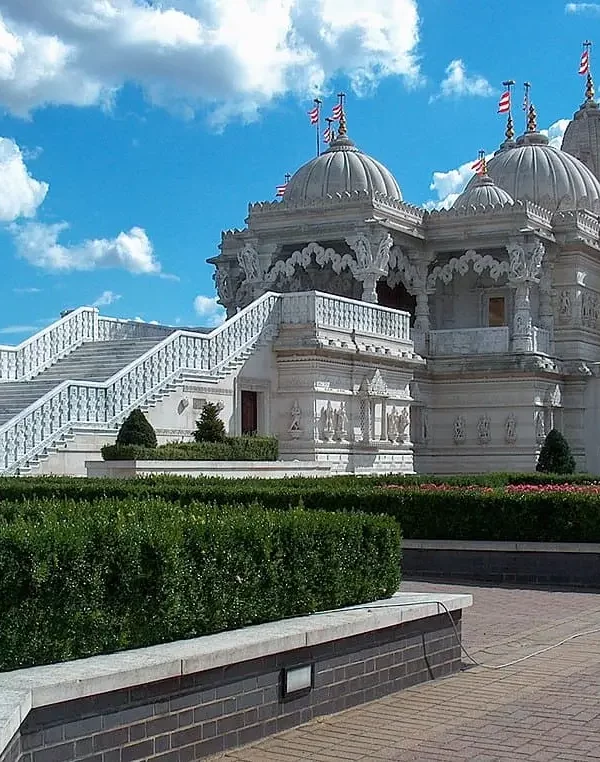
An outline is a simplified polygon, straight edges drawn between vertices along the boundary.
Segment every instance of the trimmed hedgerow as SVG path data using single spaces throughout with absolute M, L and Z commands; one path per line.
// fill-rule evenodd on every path
M 386 597 L 397 590 L 400 579 L 400 532 L 396 522 L 387 517 L 307 511 L 267 511 L 255 505 L 213 507 L 193 502 L 185 508 L 160 500 L 104 500 L 89 503 L 55 500 L 24 502 L 5 510 L 0 525 L 0 669 L 6 670 L 177 640 Z
M 160 446 L 154 449 L 130 445 L 125 446 L 117 445 L 107 445 L 102 448 L 102 456 L 105 461 L 124 460 L 188 460 L 211 461 L 277 461 L 279 443 L 275 437 L 243 436 L 241 437 L 230 437 L 218 442 L 171 443 Z
M 155 431 L 140 409 L 134 409 L 123 422 L 118 433 L 116 441 L 117 446 L 129 446 L 133 445 L 148 448 L 154 448 L 158 445 Z

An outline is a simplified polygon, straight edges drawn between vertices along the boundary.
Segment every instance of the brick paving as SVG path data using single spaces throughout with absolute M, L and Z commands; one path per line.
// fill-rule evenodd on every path
M 244 748 L 212 758 L 226 762 L 368 762 L 475 762 L 518 761 L 539 762 L 600 760 L 600 632 L 577 639 L 514 666 L 497 670 L 474 667 L 447 679 L 421 685 L 333 716 L 325 717 Z M 463 643 L 478 661 L 491 665 L 503 664 L 582 631 L 600 628 L 600 594 L 492 588 L 405 582 L 402 590 L 420 592 L 472 592 L 475 606 L 466 612 L 463 621 Z

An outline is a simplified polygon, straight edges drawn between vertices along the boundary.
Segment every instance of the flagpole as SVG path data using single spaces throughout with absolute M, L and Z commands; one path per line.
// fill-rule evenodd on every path
M 587 68 L 587 73 L 586 90 L 585 94 L 588 101 L 593 101 L 595 93 L 593 79 L 591 71 L 591 55 L 592 41 L 586 40 L 583 44 L 584 49 L 587 53 L 587 61 L 588 59 Z
M 321 120 L 321 108 L 322 102 L 319 98 L 313 99 L 318 112 L 316 127 L 316 157 L 320 156 L 320 142 Z
M 514 130 L 514 126 L 512 116 L 512 88 L 515 84 L 515 80 L 509 80 L 502 82 L 503 86 L 507 88 L 509 95 L 509 106 L 507 124 L 505 135 L 508 141 L 512 141 L 515 135 Z
M 524 85 L 525 94 L 524 97 L 523 109 L 525 113 L 525 118 L 526 130 L 528 123 L 528 117 L 530 105 L 530 91 L 531 85 L 529 82 L 525 82 Z

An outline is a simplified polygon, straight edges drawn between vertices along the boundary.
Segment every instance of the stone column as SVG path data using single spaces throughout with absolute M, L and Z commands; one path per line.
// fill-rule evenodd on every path
M 527 242 L 518 239 L 510 243 L 507 247 L 509 258 L 509 274 L 508 281 L 509 285 L 514 291 L 514 306 L 512 338 L 512 351 L 522 353 L 533 351 L 533 324 L 531 312 L 530 293 L 531 285 L 539 283 L 542 262 L 545 252 L 545 247 L 541 241 Z
M 380 441 L 387 441 L 387 403 L 385 398 L 381 398 L 381 418 L 380 437 Z

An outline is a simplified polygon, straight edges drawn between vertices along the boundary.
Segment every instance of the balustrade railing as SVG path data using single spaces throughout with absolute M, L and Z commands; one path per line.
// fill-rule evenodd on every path
M 281 323 L 304 323 L 313 322 L 322 327 L 339 327 L 378 335 L 383 338 L 409 340 L 408 315 L 374 305 L 314 292 L 286 294 L 268 292 L 225 323 L 207 335 L 178 329 L 104 383 L 65 381 L 16 416 L 0 428 L 0 473 L 10 473 L 54 443 L 65 432 L 74 426 L 111 426 L 135 407 L 142 405 L 183 373 L 197 371 L 213 377 L 226 372 L 229 365 L 246 350 L 260 341 L 272 338 Z
M 95 335 L 98 312 L 96 308 L 84 307 L 73 311 L 17 346 L 0 346 L 0 381 L 10 381 L 26 379 L 40 372 L 58 359 L 84 342 L 93 340 Z

